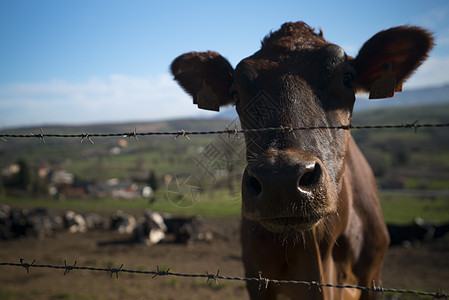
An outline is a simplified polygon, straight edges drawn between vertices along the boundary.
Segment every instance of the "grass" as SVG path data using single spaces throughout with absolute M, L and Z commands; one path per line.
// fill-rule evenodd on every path
M 7 290 L 0 288 L 0 299 L 8 300 L 19 299 L 32 299 L 42 294 L 41 292 L 33 290 L 28 292 Z
M 185 215 L 195 215 L 225 217 L 236 216 L 240 215 L 240 202 L 239 197 L 230 195 L 228 191 L 208 191 L 199 195 L 191 205 L 182 207 L 167 197 L 165 189 L 156 192 L 156 202 L 152 204 L 146 199 L 142 198 L 129 200 L 113 199 L 67 199 L 63 201 L 58 201 L 51 198 L 30 198 L 8 197 L 0 197 L 0 203 L 9 205 L 13 207 L 43 207 L 56 210 L 70 210 L 82 212 L 88 211 L 106 213 L 112 213 L 118 210 L 130 213 L 140 214 L 146 209 L 150 209 L 157 211 Z M 184 196 L 188 198 L 189 194 Z
M 15 207 L 45 207 L 56 210 L 92 211 L 94 212 L 111 213 L 120 210 L 138 215 L 148 208 L 156 211 L 172 213 L 182 215 L 201 215 L 207 217 L 240 217 L 241 203 L 239 196 L 230 195 L 228 191 L 220 190 L 218 191 L 208 191 L 201 194 L 197 200 L 190 207 L 183 207 L 177 206 L 174 202 L 167 198 L 165 191 L 158 191 L 156 195 L 157 199 L 156 203 L 150 204 L 148 200 L 144 199 L 123 200 L 103 199 L 70 199 L 63 201 L 56 201 L 49 198 L 28 198 L 6 197 L 0 199 L 0 203 L 9 205 Z M 416 217 L 439 223 L 449 222 L 449 199 L 442 197 L 422 197 L 382 192 L 380 194 L 381 203 L 385 219 L 387 223 L 404 224 L 410 223 Z
M 407 189 L 421 189 L 438 190 L 449 189 L 449 178 L 447 179 L 439 179 L 419 178 L 409 178 L 406 180 L 405 187 Z
M 414 217 L 419 217 L 425 220 L 441 223 L 449 222 L 449 199 L 442 197 L 433 198 L 425 197 L 417 197 L 405 195 L 397 195 L 389 193 L 381 193 L 380 196 L 382 208 L 386 222 L 388 223 L 401 224 L 407 224 L 413 221 Z

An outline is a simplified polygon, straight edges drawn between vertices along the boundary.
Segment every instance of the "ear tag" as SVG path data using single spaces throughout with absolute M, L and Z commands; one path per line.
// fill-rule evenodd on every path
M 402 91 L 402 82 L 398 82 L 394 76 L 392 70 L 392 65 L 388 63 L 383 66 L 382 74 L 380 78 L 373 82 L 372 87 L 371 85 L 369 99 L 373 99 L 390 98 L 394 96 L 395 91 Z
M 210 110 L 215 111 L 219 111 L 219 97 L 213 91 L 211 86 L 207 84 L 205 80 L 203 80 L 201 89 L 200 90 L 197 94 L 194 103 L 196 103 L 200 109 Z

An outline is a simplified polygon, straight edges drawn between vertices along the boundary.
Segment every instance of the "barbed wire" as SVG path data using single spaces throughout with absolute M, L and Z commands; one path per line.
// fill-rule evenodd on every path
M 94 137 L 116 137 L 135 138 L 137 141 L 139 136 L 175 136 L 175 138 L 182 136 L 188 139 L 190 135 L 204 135 L 233 134 L 237 135 L 239 134 L 257 132 L 280 131 L 288 132 L 310 130 L 350 130 L 354 129 L 358 130 L 377 129 L 403 129 L 410 128 L 414 129 L 416 133 L 419 128 L 436 128 L 449 127 L 449 123 L 424 124 L 420 124 L 416 121 L 412 123 L 408 123 L 388 125 L 356 125 L 322 126 L 296 127 L 283 126 L 279 127 L 254 128 L 250 129 L 239 129 L 236 127 L 232 129 L 227 128 L 223 130 L 191 131 L 184 130 L 160 132 L 155 131 L 149 132 L 137 132 L 136 127 L 133 132 L 123 133 L 92 133 L 70 134 L 48 134 L 44 133 L 42 127 L 39 133 L 21 134 L 10 134 L 6 133 L 0 134 L 0 139 L 6 142 L 6 138 L 36 138 L 40 139 L 45 143 L 44 137 L 65 138 L 80 138 L 81 143 L 87 139 L 92 143 L 94 143 L 92 139 Z
M 433 292 L 388 288 L 384 288 L 376 285 L 373 280 L 373 287 L 355 285 L 322 283 L 317 281 L 278 280 L 261 277 L 263 273 L 259 273 L 259 277 L 232 277 L 219 275 L 219 269 L 216 274 L 211 274 L 206 271 L 205 274 L 191 274 L 170 272 L 170 267 L 165 270 L 161 270 L 158 265 L 155 271 L 130 270 L 123 268 L 123 263 L 117 268 L 111 268 L 113 267 L 101 268 L 76 266 L 77 262 L 76 260 L 73 265 L 68 265 L 64 259 L 64 266 L 59 266 L 47 264 L 43 265 L 35 264 L 36 260 L 31 263 L 27 263 L 21 258 L 19 263 L 4 262 L 0 262 L 0 266 L 4 266 L 21 267 L 25 268 L 27 273 L 30 273 L 30 268 L 44 268 L 60 270 L 64 270 L 63 276 L 74 270 L 85 270 L 109 273 L 111 279 L 114 274 L 119 279 L 119 273 L 126 273 L 146 275 L 152 275 L 152 279 L 161 276 L 168 276 L 194 278 L 203 278 L 207 280 L 207 285 L 212 279 L 218 286 L 218 280 L 253 282 L 259 283 L 259 289 L 263 288 L 268 289 L 270 284 L 291 284 L 304 285 L 310 288 L 320 288 L 324 287 L 340 289 L 353 289 L 378 293 L 411 294 L 415 295 L 432 297 L 435 299 L 449 299 L 449 294 L 443 291 Z

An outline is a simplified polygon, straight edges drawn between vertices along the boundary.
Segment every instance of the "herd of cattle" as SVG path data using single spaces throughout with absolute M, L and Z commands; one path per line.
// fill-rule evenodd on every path
M 8 240 L 18 238 L 41 238 L 50 237 L 60 232 L 80 233 L 84 233 L 89 230 L 108 229 L 122 234 L 126 234 L 133 237 L 130 241 L 143 243 L 150 246 L 163 242 L 187 243 L 200 240 L 209 242 L 212 238 L 212 232 L 206 229 L 200 216 L 186 217 L 182 217 L 146 210 L 142 216 L 138 217 L 118 211 L 112 214 L 109 218 L 105 218 L 96 213 L 79 213 L 72 211 L 67 211 L 62 215 L 56 215 L 51 210 L 42 208 L 28 209 L 22 209 L 12 208 L 6 205 L 0 205 L 0 240 Z
M 138 217 L 118 211 L 112 214 L 108 220 L 96 213 L 79 213 L 72 211 L 66 211 L 62 216 L 54 214 L 51 210 L 42 208 L 30 209 L 13 209 L 6 205 L 0 205 L 0 240 L 6 240 L 24 237 L 44 238 L 54 236 L 57 232 L 84 233 L 89 230 L 102 229 L 109 229 L 118 233 L 132 235 L 132 241 L 143 243 L 150 246 L 163 242 L 189 243 L 195 241 L 210 241 L 213 236 L 212 232 L 206 229 L 201 216 L 182 217 L 146 210 L 142 216 Z M 449 224 L 438 225 L 416 218 L 410 225 L 387 225 L 391 240 L 391 246 L 398 245 L 416 245 L 429 242 L 447 235 L 449 231 Z

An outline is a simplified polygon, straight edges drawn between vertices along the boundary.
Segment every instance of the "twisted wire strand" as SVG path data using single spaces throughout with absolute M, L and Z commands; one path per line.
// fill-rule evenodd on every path
M 208 282 L 212 279 L 218 285 L 218 280 L 258 282 L 260 287 L 268 288 L 269 284 L 296 284 L 305 285 L 310 288 L 315 287 L 319 288 L 324 287 L 340 289 L 355 289 L 363 291 L 370 291 L 378 293 L 412 294 L 422 296 L 429 296 L 435 299 L 449 299 L 449 294 L 444 292 L 431 292 L 389 288 L 385 288 L 376 286 L 374 281 L 372 287 L 354 285 L 321 283 L 316 281 L 279 280 L 273 279 L 263 278 L 261 274 L 257 277 L 236 277 L 219 275 L 219 271 L 215 274 L 209 274 L 207 271 L 206 274 L 193 274 L 170 272 L 170 269 L 164 270 L 160 270 L 158 265 L 156 271 L 130 270 L 123 268 L 123 264 L 118 268 L 111 268 L 109 265 L 108 268 L 101 268 L 76 266 L 76 260 L 73 266 L 69 265 L 64 260 L 64 266 L 59 266 L 47 264 L 35 264 L 35 260 L 31 263 L 25 263 L 22 258 L 19 263 L 1 262 L 0 266 L 24 267 L 29 274 L 31 268 L 47 268 L 51 269 L 64 270 L 64 276 L 71 271 L 76 270 L 85 270 L 109 273 L 111 278 L 115 273 L 117 280 L 120 272 L 127 273 L 149 275 L 153 275 L 152 278 L 160 276 L 169 276 L 193 278 L 205 278 Z
M 449 127 L 449 123 L 425 124 L 419 124 L 417 120 L 416 122 L 410 123 L 387 125 L 357 125 L 323 126 L 297 127 L 287 127 L 283 126 L 279 127 L 254 128 L 250 129 L 234 129 L 216 130 L 194 131 L 188 131 L 184 130 L 161 132 L 154 131 L 150 132 L 138 132 L 135 130 L 129 133 L 92 133 L 70 134 L 50 134 L 44 133 L 42 128 L 38 134 L 33 133 L 27 134 L 7 134 L 9 133 L 0 134 L 0 138 L 4 140 L 7 138 L 38 138 L 44 141 L 44 137 L 65 138 L 81 138 L 82 143 L 86 138 L 93 144 L 92 137 L 133 137 L 138 139 L 138 136 L 175 136 L 175 138 L 182 136 L 188 138 L 189 135 L 206 135 L 229 134 L 238 134 L 256 132 L 279 131 L 285 131 L 289 132 L 293 131 L 316 130 L 347 130 L 390 129 L 410 128 L 415 129 L 415 133 L 419 128 L 438 128 Z

